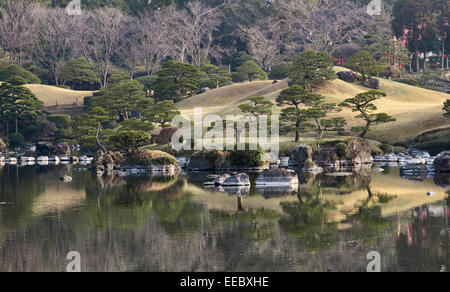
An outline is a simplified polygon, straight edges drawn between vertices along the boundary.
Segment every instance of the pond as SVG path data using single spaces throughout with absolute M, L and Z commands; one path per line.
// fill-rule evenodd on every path
M 380 254 L 382 271 L 443 271 L 448 268 L 450 255 L 449 200 L 446 191 L 448 177 L 402 178 L 398 167 L 385 168 L 384 172 L 376 173 L 371 170 L 357 171 L 350 176 L 333 176 L 301 177 L 299 189 L 267 189 L 231 190 L 204 188 L 208 173 L 185 173 L 176 178 L 118 177 L 97 178 L 75 166 L 5 166 L 0 168 L 0 271 L 65 271 L 68 263 L 66 255 L 74 250 L 81 254 L 81 271 L 172 271 L 176 272 L 215 271 L 264 272 L 281 271 L 367 271 L 367 254 L 373 250 Z M 65 175 L 73 176 L 73 180 L 68 183 L 59 182 L 58 178 Z

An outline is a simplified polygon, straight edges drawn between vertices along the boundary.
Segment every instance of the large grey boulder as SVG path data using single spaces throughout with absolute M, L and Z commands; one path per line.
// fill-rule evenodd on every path
M 250 179 L 248 175 L 244 173 L 242 173 L 232 176 L 231 176 L 224 181 L 222 185 L 224 187 L 243 186 L 250 186 L 251 184 Z
M 289 186 L 298 184 L 299 182 L 297 173 L 295 171 L 281 168 L 279 169 L 271 169 L 263 171 L 259 176 L 256 181 L 256 185 L 263 186 Z
M 367 87 L 371 89 L 377 90 L 380 89 L 380 80 L 375 78 L 369 78 L 363 82 L 363 86 Z
M 356 73 L 349 71 L 340 71 L 342 72 L 338 72 L 337 75 L 339 79 L 349 83 L 353 83 L 357 81 L 358 80 L 358 76 Z
M 435 167 L 437 172 L 450 172 L 450 151 L 444 151 L 437 156 L 434 162 L 434 167 Z
M 303 168 L 306 166 L 308 161 L 311 163 L 313 162 L 312 156 L 313 152 L 311 146 L 303 144 L 301 144 L 294 149 L 289 159 L 289 166 Z
M 349 139 L 348 141 L 333 141 L 324 143 L 320 145 L 320 149 L 314 153 L 314 160 L 317 165 L 330 167 L 333 168 L 346 166 L 350 166 L 366 164 L 373 164 L 373 159 L 371 153 L 370 145 L 367 140 L 357 138 L 353 139 Z M 342 144 L 347 145 L 345 153 L 341 153 L 339 149 Z

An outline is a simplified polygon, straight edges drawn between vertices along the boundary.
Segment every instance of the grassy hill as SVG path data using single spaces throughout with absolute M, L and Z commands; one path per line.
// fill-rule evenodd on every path
M 388 80 L 381 79 L 381 90 L 387 93 L 387 97 L 375 102 L 381 112 L 385 112 L 395 117 L 398 121 L 374 127 L 367 137 L 390 143 L 406 142 L 424 132 L 438 128 L 450 126 L 450 119 L 443 118 L 443 103 L 450 95 L 416 87 Z M 223 117 L 228 114 L 241 114 L 238 105 L 246 102 L 249 97 L 261 95 L 274 102 L 280 92 L 288 86 L 286 81 L 282 81 L 275 84 L 271 81 L 259 81 L 234 85 L 217 89 L 195 96 L 183 101 L 178 104 L 182 114 L 193 118 L 193 107 L 202 105 L 204 114 L 217 114 Z M 335 80 L 327 83 L 317 92 L 326 96 L 328 101 L 338 103 L 369 89 L 357 84 L 352 84 L 339 80 Z M 362 125 L 362 121 L 354 118 L 356 114 L 347 109 L 336 115 L 346 118 L 349 124 L 348 128 L 353 126 Z M 343 71 L 348 69 L 336 67 L 336 71 Z M 274 112 L 279 113 L 281 109 L 277 107 Z
M 44 102 L 45 106 L 54 106 L 58 103 L 60 105 L 71 105 L 76 103 L 83 104 L 83 98 L 87 96 L 91 96 L 93 92 L 89 91 L 76 91 L 57 87 L 53 86 L 33 84 L 29 84 L 25 86 L 30 89 L 38 98 Z

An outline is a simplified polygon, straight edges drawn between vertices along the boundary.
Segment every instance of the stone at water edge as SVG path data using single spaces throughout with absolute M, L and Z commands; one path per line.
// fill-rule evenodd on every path
M 66 183 L 70 182 L 72 181 L 72 177 L 66 175 L 64 176 L 59 178 L 60 181 Z
M 301 144 L 296 147 L 293 151 L 290 157 L 288 162 L 289 166 L 296 167 L 304 168 L 305 167 L 307 162 L 311 162 L 313 161 L 312 156 L 312 151 L 313 153 L 311 146 L 305 144 Z
M 296 172 L 292 170 L 282 169 L 269 169 L 263 171 L 259 176 L 256 181 L 256 185 L 263 186 L 287 186 L 294 185 L 299 183 L 298 176 Z
M 183 157 L 175 157 L 181 169 L 182 167 L 183 169 L 188 167 L 189 163 L 189 158 Z
M 249 186 L 251 185 L 249 176 L 247 174 L 243 173 L 242 173 L 230 177 L 225 180 L 222 185 L 222 186 L 226 187 L 241 186 Z

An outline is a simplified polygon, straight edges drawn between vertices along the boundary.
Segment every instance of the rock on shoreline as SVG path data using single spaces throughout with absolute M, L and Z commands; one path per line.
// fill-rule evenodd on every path
M 314 151 L 311 146 L 303 144 L 296 147 L 293 151 L 288 162 L 290 167 L 297 167 L 306 170 L 310 170 L 319 169 L 316 165 L 323 167 L 334 168 L 338 168 L 362 165 L 365 164 L 372 164 L 373 160 L 369 143 L 366 140 L 358 138 L 353 138 L 346 140 L 340 140 L 325 142 L 318 145 Z

